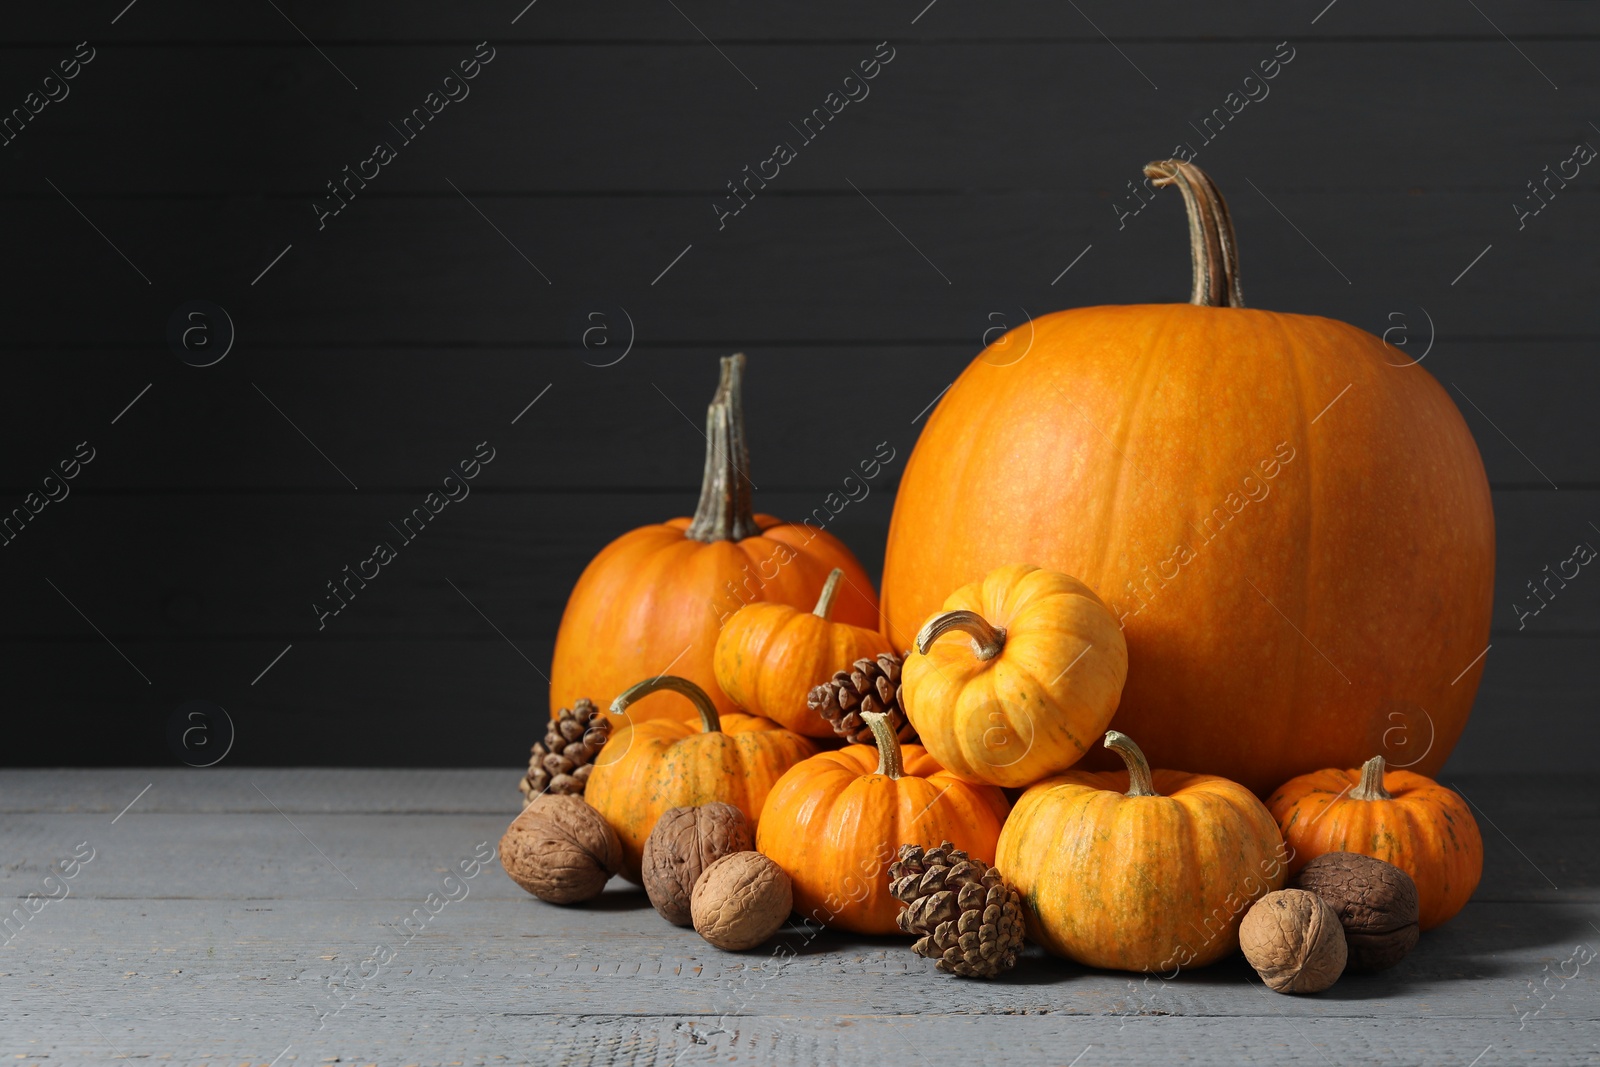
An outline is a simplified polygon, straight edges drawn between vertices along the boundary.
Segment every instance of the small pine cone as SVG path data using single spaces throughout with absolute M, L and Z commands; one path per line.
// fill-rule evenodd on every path
M 544 793 L 581 795 L 584 791 L 593 761 L 609 737 L 612 724 L 591 700 L 582 697 L 569 709 L 563 708 L 549 724 L 544 739 L 532 746 L 528 770 L 519 785 L 525 807 L 536 797 Z
M 874 658 L 857 659 L 850 669 L 836 672 L 830 680 L 813 688 L 808 695 L 808 707 L 828 720 L 836 733 L 853 743 L 869 745 L 875 744 L 870 729 L 861 716 L 861 712 L 879 712 L 887 715 L 901 743 L 918 743 L 919 739 L 899 702 L 901 668 L 905 655 L 885 653 Z
M 902 845 L 889 872 L 891 894 L 905 904 L 896 920 L 901 930 L 919 937 L 912 947 L 917 954 L 936 960 L 938 969 L 964 977 L 991 978 L 1013 967 L 1023 946 L 1024 924 L 1019 893 L 1002 879 L 997 870 L 957 849 L 947 840 L 937 848 L 925 851 L 917 844 Z

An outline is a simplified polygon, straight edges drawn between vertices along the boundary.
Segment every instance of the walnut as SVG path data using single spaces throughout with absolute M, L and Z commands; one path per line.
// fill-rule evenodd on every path
M 544 794 L 536 797 L 508 827 L 499 844 L 500 861 L 509 876 L 523 888 L 548 903 L 566 904 L 588 900 L 600 894 L 610 877 L 618 872 L 622 859 L 622 845 L 616 833 L 605 820 L 578 795 Z
M 1295 887 L 1313 892 L 1331 906 L 1343 926 L 1348 950 L 1347 970 L 1374 972 L 1394 966 L 1418 943 L 1419 898 L 1414 880 L 1403 870 L 1379 859 L 1349 852 L 1335 852 L 1316 857 L 1304 867 L 1294 882 Z
M 1256 902 L 1245 915 L 1239 931 L 1243 953 L 1268 987 L 1281 993 L 1314 993 L 1327 989 L 1338 979 L 1346 964 L 1347 950 L 1340 921 L 1330 906 L 1314 893 L 1299 888 L 1271 892 Z
M 786 921 L 792 909 L 792 887 L 788 875 L 769 858 L 756 851 L 741 851 L 722 857 L 704 869 L 691 894 L 691 909 L 694 928 L 713 946 L 731 951 L 753 948 L 769 939 Z
M 692 921 L 690 904 L 693 888 L 705 868 L 725 855 L 754 849 L 753 837 L 748 819 L 739 808 L 718 801 L 696 807 L 673 808 L 660 817 L 643 848 L 643 883 L 651 902 L 662 916 L 675 925 L 690 926 Z

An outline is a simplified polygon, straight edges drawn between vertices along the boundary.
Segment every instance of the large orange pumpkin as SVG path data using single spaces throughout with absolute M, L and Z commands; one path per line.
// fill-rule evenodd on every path
M 1355 770 L 1325 769 L 1293 779 L 1280 787 L 1266 802 L 1293 853 L 1290 871 L 1295 873 L 1312 859 L 1329 852 L 1353 852 L 1383 860 L 1405 870 L 1416 884 L 1419 901 L 1419 925 L 1424 931 L 1447 921 L 1464 907 L 1480 881 L 1483 863 L 1483 840 L 1467 803 L 1460 795 L 1428 778 L 1403 769 L 1386 771 L 1385 758 L 1379 754 Z
M 641 681 L 615 698 L 611 711 L 618 715 L 631 714 L 630 704 L 653 693 L 668 692 L 687 698 L 698 719 L 692 724 L 670 717 L 659 717 L 622 727 L 610 736 L 594 763 L 583 796 L 619 835 L 623 848 L 623 875 L 634 882 L 641 882 L 642 851 L 652 829 L 667 810 L 719 801 L 741 809 L 753 827 L 758 826 L 772 786 L 794 765 L 817 752 L 811 742 L 765 718 L 733 713 L 720 715 L 704 690 L 685 678 L 667 675 Z
M 1123 635 L 1103 602 L 1076 578 L 1025 564 L 1010 564 L 954 592 L 917 635 L 913 652 L 903 666 L 900 696 L 907 715 L 930 753 L 951 771 L 969 779 L 1006 787 L 1026 786 L 1075 764 L 1101 735 L 1114 715 L 1129 663 Z
M 1238 928 L 1253 901 L 1284 886 L 1288 853 L 1271 815 L 1253 793 L 1237 783 L 1214 776 L 1151 769 L 1139 747 L 1122 733 L 1109 731 L 1103 744 L 1126 761 L 1126 771 L 1101 773 L 1074 771 L 1037 783 L 1019 799 L 1000 836 L 995 864 L 1022 897 L 1030 938 L 1059 954 L 1090 966 L 1173 975 L 1180 969 L 1207 965 L 1238 949 Z
M 877 746 L 855 745 L 821 753 L 794 766 L 773 788 L 757 832 L 757 849 L 774 861 L 790 876 L 796 913 L 825 925 L 863 934 L 901 934 L 895 919 L 902 905 L 889 893 L 888 870 L 901 844 L 914 843 L 932 848 L 947 839 L 974 858 L 989 861 L 1010 805 L 997 787 L 970 784 L 940 767 L 918 744 L 901 745 L 883 713 L 867 712 L 862 715 L 872 729 Z
M 807 699 L 811 689 L 862 658 L 871 658 L 893 650 L 878 630 L 832 621 L 831 614 L 844 574 L 838 568 L 831 573 L 813 611 L 807 612 L 785 604 L 753 603 L 741 608 L 724 624 L 715 644 L 714 669 L 718 685 L 735 704 L 751 713 L 768 717 L 799 733 L 820 738 L 835 737 L 831 722 L 810 708 Z
M 638 528 L 609 543 L 587 566 L 569 597 L 556 639 L 550 677 L 550 713 L 588 696 L 603 707 L 638 678 L 671 672 L 696 682 L 724 713 L 738 710 L 716 685 L 712 658 L 720 624 L 746 603 L 762 600 L 810 609 L 833 568 L 843 570 L 843 584 L 833 612 L 839 621 L 877 629 L 879 617 L 871 580 L 847 548 L 828 532 L 753 513 L 742 401 L 743 354 L 723 358 L 721 380 L 707 415 L 707 452 L 700 501 L 694 516 Z M 630 711 L 632 722 L 659 716 L 683 716 L 687 708 L 660 697 Z
M 1352 766 L 1380 747 L 1394 708 L 1428 708 L 1435 737 L 1417 770 L 1436 774 L 1463 729 L 1476 692 L 1489 630 L 1495 542 L 1488 482 L 1472 436 L 1448 395 L 1427 371 L 1361 329 L 1324 318 L 1241 307 L 1232 228 L 1222 196 L 1197 167 L 1170 159 L 1145 169 L 1157 185 L 1176 184 L 1190 211 L 1195 287 L 1192 304 L 1093 307 L 1057 312 L 1018 327 L 981 354 L 944 394 L 907 462 L 893 515 L 881 588 L 888 637 L 906 643 L 948 592 L 1005 563 L 1023 559 L 1081 578 L 1111 606 L 1125 626 L 1131 669 L 1114 725 L 1146 739 L 1157 764 L 1226 775 L 1263 795 L 1290 776 L 1326 766 Z

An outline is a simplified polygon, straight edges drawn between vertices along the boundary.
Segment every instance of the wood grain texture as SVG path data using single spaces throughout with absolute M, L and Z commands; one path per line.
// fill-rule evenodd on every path
M 539 347 L 254 347 L 201 372 L 167 356 L 93 349 L 11 361 L 12 389 L 0 395 L 0 413 L 10 447 L 0 451 L 0 502 L 13 503 L 86 438 L 100 453 L 72 487 L 76 494 L 148 492 L 233 494 L 350 488 L 271 405 L 276 404 L 366 491 L 425 490 L 480 440 L 489 439 L 500 451 L 480 485 L 488 491 L 565 489 L 695 495 L 704 457 L 703 413 L 716 384 L 718 356 L 740 349 L 750 356 L 745 395 L 754 477 L 761 491 L 829 491 L 886 440 L 897 458 L 885 468 L 896 479 L 936 396 L 981 352 L 986 332 L 1002 321 L 1027 331 L 1019 309 L 997 304 L 970 319 L 964 340 L 827 345 L 750 343 L 737 339 L 663 347 L 612 311 L 585 349 L 581 314 L 567 335 Z M 1594 342 L 1527 338 L 1465 339 L 1430 330 L 1422 307 L 1397 308 L 1364 327 L 1402 343 L 1392 360 L 1416 356 L 1449 393 L 1474 432 L 1493 488 L 1550 489 L 1541 471 L 1564 490 L 1600 487 L 1588 437 L 1587 412 L 1600 383 Z M 859 417 L 839 401 L 839 382 L 873 401 Z M 113 428 L 109 424 L 148 383 L 152 389 Z M 56 396 L 64 375 L 71 377 L 71 392 Z
M 0 622 L 0 633 L 14 639 L 102 641 L 61 596 L 65 592 L 111 640 L 278 638 L 466 637 L 489 633 L 482 616 L 518 641 L 551 637 L 569 592 L 588 560 L 610 540 L 635 527 L 687 514 L 693 510 L 693 492 L 492 492 L 492 466 L 471 495 L 447 507 L 407 541 L 394 529 L 422 503 L 426 490 L 273 494 L 269 496 L 167 494 L 70 497 L 39 516 L 5 551 L 29 565 L 0 575 L 0 594 L 15 612 Z M 1576 545 L 1600 543 L 1586 516 L 1600 514 L 1600 489 L 1547 492 L 1505 490 L 1494 496 L 1500 561 L 1494 634 L 1527 637 L 1600 637 L 1600 580 L 1573 561 L 1560 576 Z M 833 489 L 759 492 L 758 505 L 795 522 L 810 516 L 855 549 L 871 573 L 878 572 L 893 498 L 893 484 L 868 484 L 869 493 L 832 516 L 826 502 L 845 498 Z M 336 586 L 347 607 L 320 620 L 313 603 L 333 611 L 340 606 L 326 583 L 343 583 L 381 540 L 399 553 L 370 582 Z M 107 530 L 140 530 L 149 541 L 136 566 L 104 543 Z M 273 545 L 296 545 L 294 556 L 266 551 L 246 561 L 237 556 L 239 530 Z
M 81 280 L 79 288 L 55 286 L 47 273 L 22 273 L 9 289 L 31 312 L 8 332 L 13 346 L 144 344 L 153 356 L 172 312 L 197 290 L 224 307 L 252 346 L 568 342 L 572 312 L 596 295 L 628 309 L 642 337 L 678 344 L 940 340 L 979 338 L 993 310 L 1012 318 L 1061 306 L 1182 300 L 1190 284 L 1181 204 L 1160 198 L 1120 231 L 1110 198 L 1040 192 L 916 194 L 868 187 L 853 192 L 840 171 L 832 193 L 758 200 L 721 232 L 708 199 L 660 196 L 527 198 L 462 187 L 470 198 L 396 196 L 357 200 L 319 232 L 308 201 L 75 198 L 78 207 L 105 228 L 153 285 L 149 285 L 61 199 L 0 200 L 0 221 L 20 247 L 53 249 Z M 1287 160 L 1276 172 L 1250 174 L 1264 198 L 1236 178 L 1230 204 L 1240 233 L 1244 294 L 1249 306 L 1334 317 L 1382 332 L 1390 313 L 1421 305 L 1444 334 L 1592 338 L 1600 334 L 1600 310 L 1581 296 L 1600 254 L 1585 236 L 1600 226 L 1600 196 L 1561 198 L 1521 233 L 1504 191 L 1327 190 L 1306 186 Z M 1536 268 L 1546 274 L 1511 300 L 1498 298 L 1511 279 Z M 295 247 L 254 287 L 251 282 L 289 244 Z M 1051 284 L 1089 244 L 1095 246 L 1057 286 Z M 406 256 L 387 250 L 397 234 L 405 234 Z M 1139 150 L 1129 172 L 1164 147 Z
M 1106 2 L 1060 7 L 1019 0 L 998 0 L 979 9 L 958 5 L 918 3 L 866 7 L 843 0 L 814 3 L 796 0 L 721 9 L 691 5 L 683 8 L 693 21 L 645 0 L 622 0 L 603 11 L 587 5 L 466 0 L 447 6 L 388 5 L 372 0 L 322 7 L 302 3 L 283 6 L 294 24 L 268 9 L 221 12 L 200 0 L 182 0 L 118 19 L 115 31 L 105 30 L 122 7 L 111 3 L 105 12 L 42 8 L 20 11 L 8 35 L 18 41 L 57 42 L 97 30 L 131 42 L 160 42 L 173 39 L 270 41 L 305 47 L 294 25 L 318 41 L 382 42 L 496 35 L 509 40 L 628 40 L 706 46 L 696 24 L 715 41 L 824 41 L 842 38 L 878 39 L 887 32 L 915 39 L 996 39 L 1046 37 L 1099 40 L 1095 25 L 1120 38 L 1209 41 L 1234 37 L 1279 37 L 1283 35 L 1499 39 L 1491 24 L 1469 10 L 1437 0 L 1398 7 L 1349 6 L 1327 11 L 1327 0 L 1247 0 L 1208 12 L 1174 0 L 1158 0 L 1132 12 Z M 1596 17 L 1582 5 L 1554 3 L 1513 6 L 1493 11 L 1494 23 L 1509 33 L 1528 35 L 1594 35 Z
M 897 478 L 929 404 L 993 333 L 1060 306 L 1181 299 L 1188 283 L 1181 208 L 1166 198 L 1119 220 L 1140 165 L 1187 139 L 1227 192 L 1241 234 L 1245 299 L 1253 306 L 1337 317 L 1406 342 L 1460 405 L 1485 457 L 1500 526 L 1494 637 L 1478 712 L 1453 767 L 1538 766 L 1520 723 L 1531 707 L 1565 731 L 1557 762 L 1575 770 L 1595 748 L 1592 663 L 1600 585 L 1578 577 L 1532 618 L 1530 592 L 1600 520 L 1592 421 L 1600 203 L 1589 167 L 1520 228 L 1513 205 L 1600 122 L 1600 14 L 1588 3 L 1362 5 L 1312 0 L 1227 6 L 993 3 L 674 5 L 645 0 L 235 6 L 119 1 L 12 11 L 0 49 L 2 116 L 83 40 L 97 51 L 59 99 L 0 147 L 8 387 L 0 392 L 0 504 L 15 508 L 81 440 L 98 449 L 96 461 L 0 555 L 0 635 L 19 722 L 0 763 L 163 761 L 166 719 L 183 699 L 212 698 L 243 717 L 232 761 L 495 763 L 522 757 L 562 599 L 590 553 L 627 527 L 687 510 L 702 456 L 698 425 L 719 354 L 747 350 L 757 501 L 793 518 L 817 508 L 880 440 L 899 458 L 831 527 L 876 571 Z M 473 491 L 322 633 L 309 602 L 480 440 L 500 451 Z M 320 226 L 312 205 L 352 165 L 482 40 L 496 57 L 348 206 Z M 895 52 L 869 87 L 721 229 L 713 205 L 882 41 Z M 165 336 L 176 307 L 199 297 L 225 307 L 238 332 L 231 354 L 206 370 L 182 364 Z M 1283 41 L 1295 57 L 1217 133 L 1196 130 Z M 581 345 L 593 310 L 605 310 L 611 347 Z
M 331 199 L 325 186 L 387 141 L 400 155 L 369 182 L 346 189 L 360 198 L 413 194 L 457 198 L 443 176 L 465 189 L 539 195 L 674 193 L 690 199 L 699 215 L 784 141 L 799 154 L 757 196 L 850 190 L 841 173 L 865 189 L 935 191 L 1024 189 L 1050 193 L 1059 213 L 1081 209 L 1113 219 L 1106 198 L 1126 194 L 1144 162 L 1189 142 L 1207 166 L 1262 181 L 1315 160 L 1316 172 L 1296 174 L 1310 188 L 1431 196 L 1442 189 L 1491 191 L 1497 221 L 1526 182 L 1592 134 L 1564 97 L 1593 102 L 1600 89 L 1591 40 L 1544 40 L 1530 49 L 1560 87 L 1559 95 L 1490 28 L 1475 41 L 1307 40 L 1297 35 L 1279 54 L 1277 37 L 1145 40 L 1127 53 L 1136 70 L 1080 19 L 1084 33 L 1071 41 L 1021 37 L 1002 42 L 908 42 L 893 32 L 856 40 L 738 45 L 729 56 L 762 88 L 756 93 L 707 44 L 494 43 L 495 56 L 411 142 L 394 129 L 474 48 L 467 42 L 332 48 L 326 54 L 362 86 L 354 93 L 308 48 L 221 43 L 123 48 L 105 42 L 59 106 L 51 105 L 5 150 L 45 169 L 69 194 L 123 197 L 163 194 L 289 201 L 310 222 L 310 198 Z M 32 165 L 0 172 L 0 193 L 55 199 Z M 55 52 L 39 47 L 0 49 L 6 68 L 49 70 Z M 870 81 L 843 84 L 884 37 L 890 59 Z M 827 123 L 797 130 L 831 91 L 854 94 Z M 1259 65 L 1278 54 L 1293 57 L 1263 84 Z M 1484 129 L 1511 133 L 1498 151 L 1483 152 Z M 1240 92 L 1221 122 L 1203 123 L 1231 92 Z M 1232 199 L 1254 194 L 1237 178 L 1222 185 Z M 1420 77 L 1457 69 L 1504 77 Z M 114 170 L 93 165 L 109 150 L 124 164 Z M 1360 138 L 1361 151 L 1329 150 Z M 1005 145 L 1003 164 L 987 147 Z M 137 81 L 139 94 L 116 92 Z
M 1268 995 L 1238 958 L 1164 982 L 1084 969 L 1029 951 L 1015 971 L 992 983 L 941 976 L 896 938 L 861 938 L 790 925 L 767 950 L 727 954 L 660 920 L 637 888 L 616 882 L 595 903 L 566 909 L 533 901 L 491 864 L 450 889 L 457 898 L 420 923 L 412 914 L 480 840 L 499 834 L 515 805 L 505 772 L 298 770 L 185 772 L 134 769 L 115 771 L 0 772 L 1 893 L 14 900 L 37 888 L 50 864 L 87 839 L 97 851 L 69 882 L 73 894 L 39 913 L 0 947 L 0 985 L 9 1006 L 0 1049 L 20 1063 L 79 1064 L 130 1056 L 176 1063 L 439 1063 L 712 1063 L 735 1057 L 763 1063 L 921 1063 L 934 1042 L 1015 1064 L 1126 1063 L 1472 1062 L 1574 1063 L 1593 1053 L 1600 994 L 1586 968 L 1540 1002 L 1529 988 L 1598 936 L 1591 929 L 1600 873 L 1585 841 L 1600 820 L 1600 781 L 1593 777 L 1468 776 L 1459 783 L 1517 846 L 1486 829 L 1486 879 L 1473 902 L 1389 973 L 1345 979 L 1320 998 Z M 1559 892 L 1525 878 L 1533 860 L 1564 885 Z

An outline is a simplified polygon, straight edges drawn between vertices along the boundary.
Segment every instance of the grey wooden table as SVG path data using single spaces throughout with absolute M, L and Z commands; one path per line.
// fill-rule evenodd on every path
M 900 942 L 787 927 L 767 950 L 727 955 L 657 917 L 640 891 L 617 880 L 591 905 L 559 909 L 524 895 L 492 861 L 479 867 L 480 842 L 493 845 L 516 810 L 515 771 L 231 770 L 0 770 L 0 883 L 10 915 L 0 940 L 0 1056 L 18 1064 L 97 1064 L 130 1059 L 169 1064 L 713 1064 L 1285 1064 L 1495 1065 L 1600 1062 L 1600 777 L 1451 779 L 1476 805 L 1487 845 L 1486 874 L 1473 902 L 1390 973 L 1346 980 L 1314 999 L 1269 994 L 1238 959 L 1164 983 L 1087 970 L 1030 952 L 1014 972 L 989 984 L 942 976 Z

